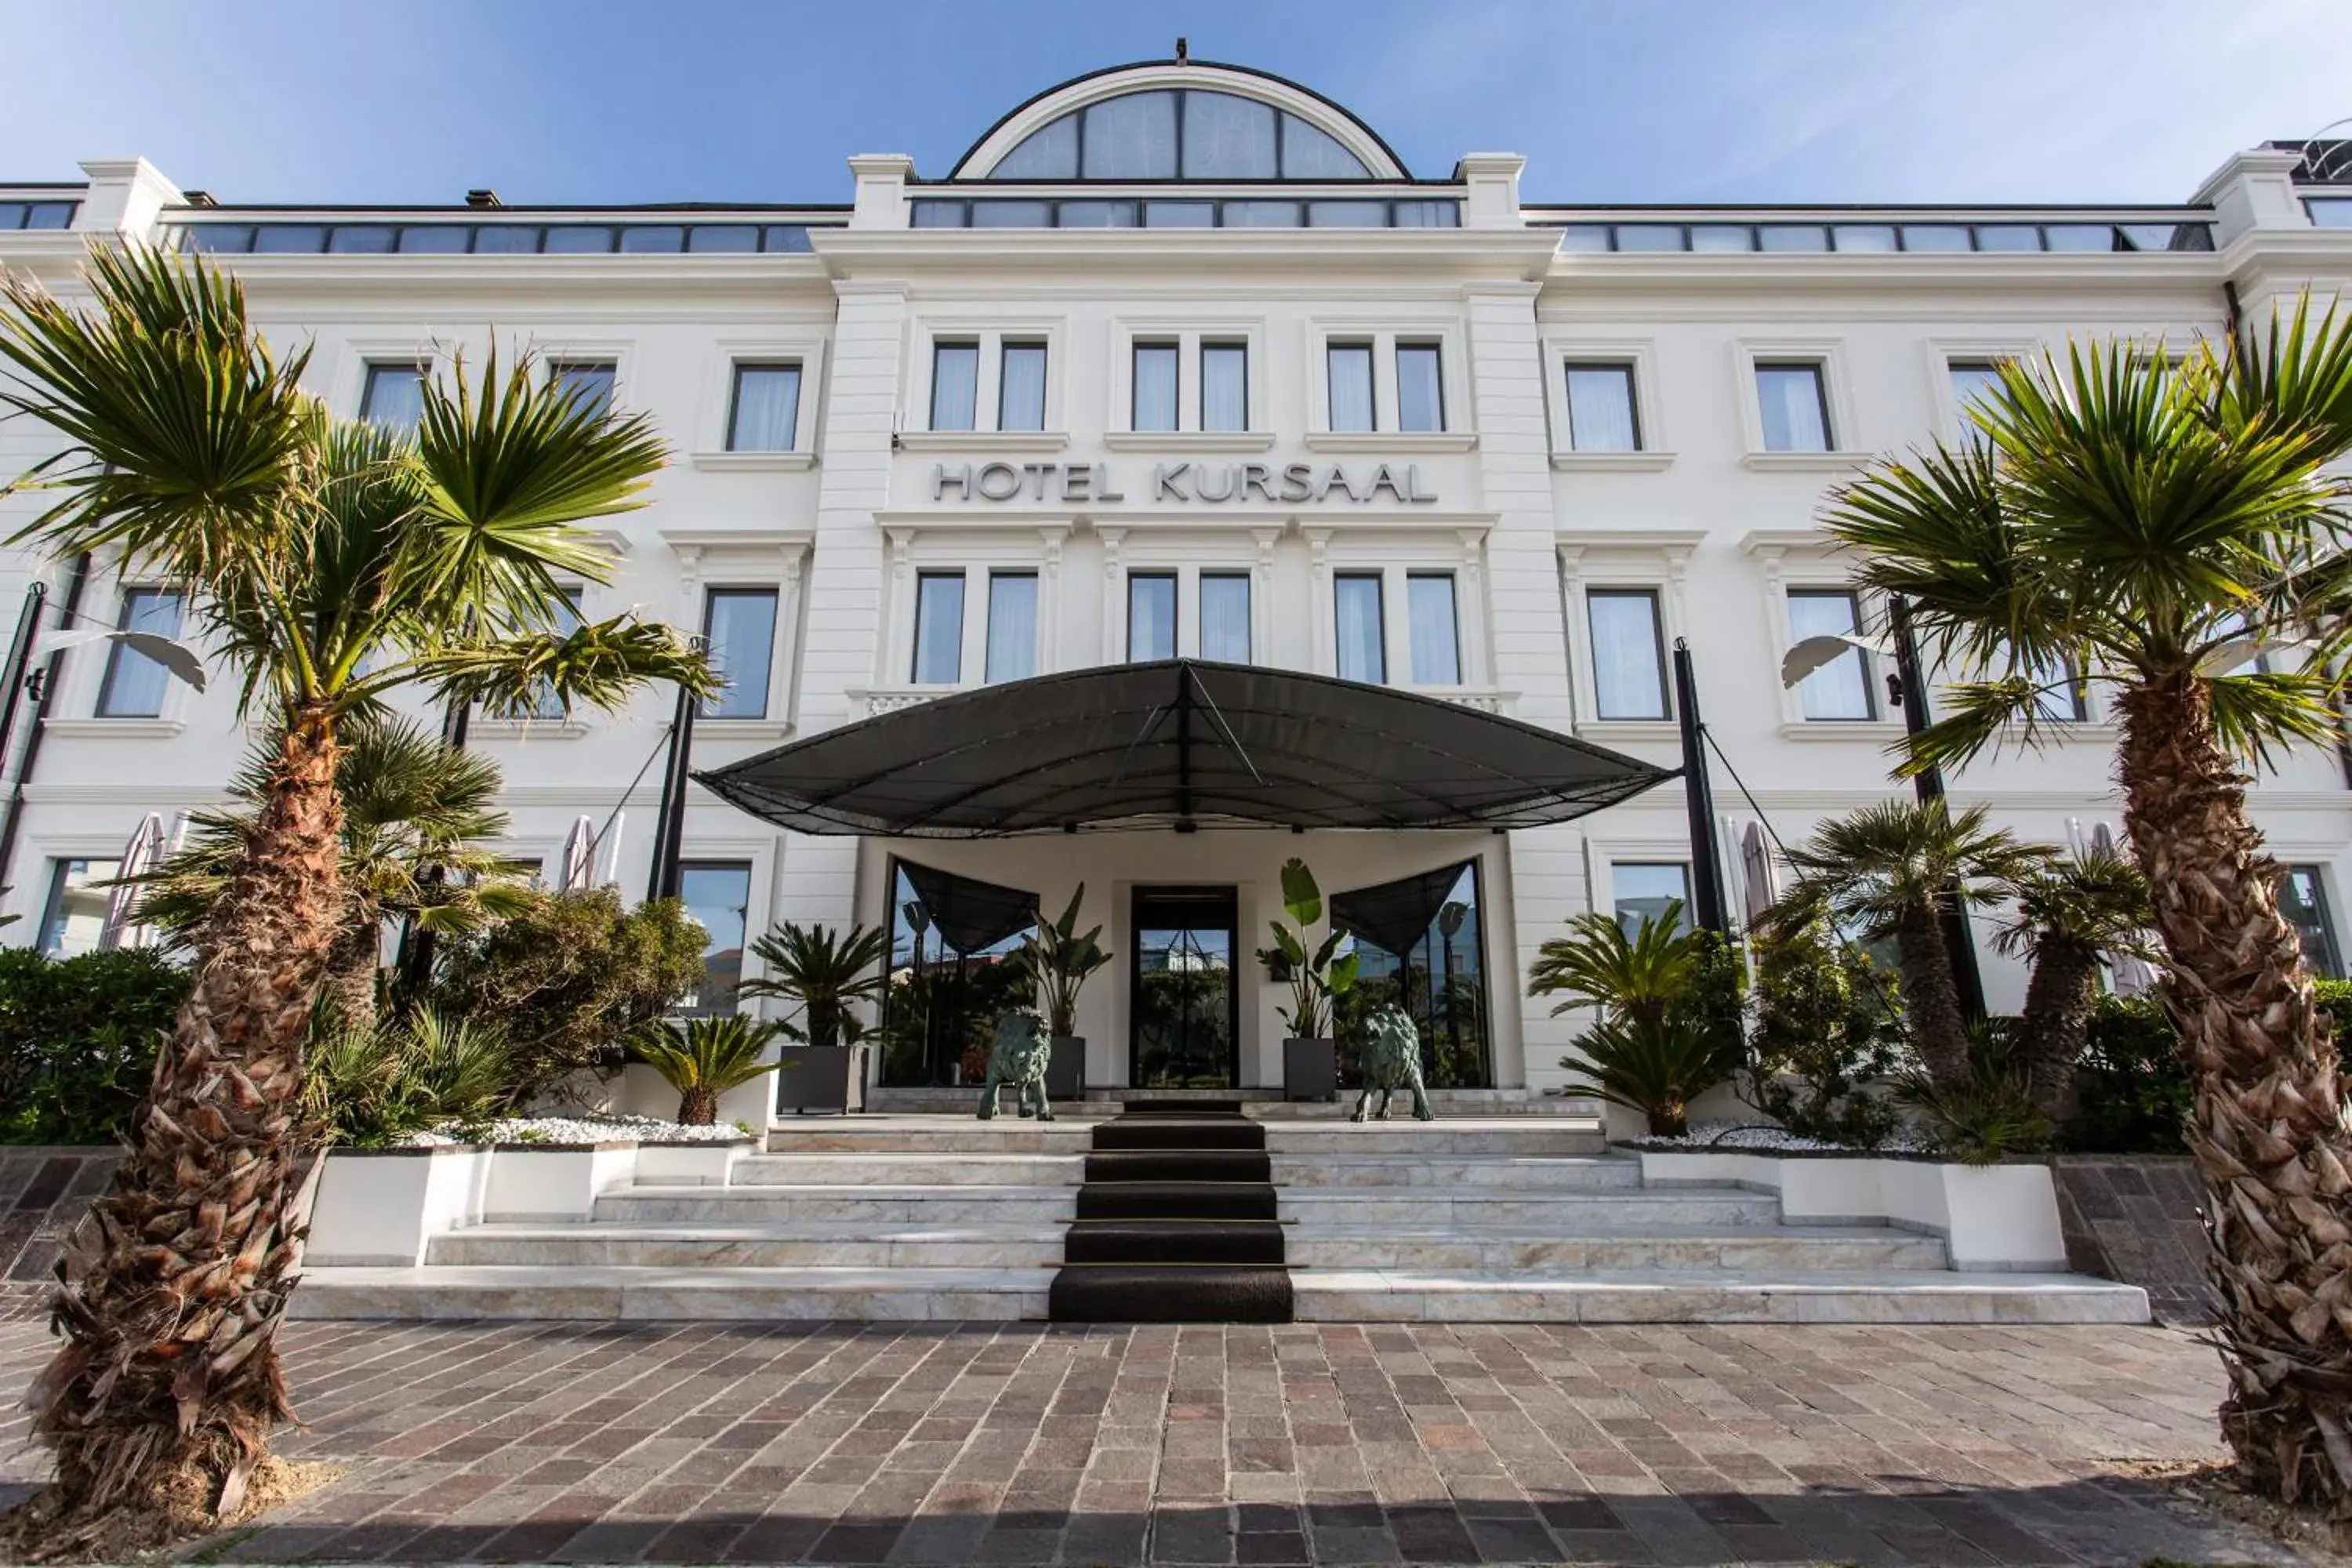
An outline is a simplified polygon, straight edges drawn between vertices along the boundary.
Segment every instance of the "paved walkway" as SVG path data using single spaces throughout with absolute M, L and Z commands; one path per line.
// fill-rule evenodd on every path
M 301 1323 L 288 1330 L 287 1360 L 307 1429 L 287 1435 L 285 1453 L 349 1464 L 350 1475 L 230 1543 L 211 1542 L 206 1560 L 1184 1563 L 2008 1563 L 2292 1561 L 2123 1474 L 2134 1462 L 2214 1458 L 2214 1357 L 2182 1333 L 2154 1329 L 1346 1327 L 1067 1330 L 1037 1325 L 472 1325 Z M 11 1407 L 47 1342 L 36 1324 L 0 1322 L 0 1395 Z M 14 1408 L 0 1419 L 0 1484 L 40 1473 Z

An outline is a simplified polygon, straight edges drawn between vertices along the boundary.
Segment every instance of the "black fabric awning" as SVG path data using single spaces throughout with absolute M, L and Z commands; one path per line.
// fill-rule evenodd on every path
M 1421 942 L 1470 863 L 1465 860 L 1381 885 L 1333 894 L 1328 901 L 1332 926 L 1365 940 L 1402 960 Z
M 1037 923 L 1038 896 L 1033 891 L 1002 887 L 900 859 L 897 863 L 942 940 L 958 952 L 969 954 L 981 952 Z
M 1618 803 L 1675 775 L 1650 763 L 1528 724 L 1418 694 L 1290 670 L 1178 659 L 1098 667 L 960 692 L 845 726 L 694 777 L 725 799 L 768 821 L 808 833 L 969 837 L 1045 832 L 1099 824 L 1183 825 L 1217 819 L 1308 828 L 1441 828 L 1526 826 L 1566 821 Z

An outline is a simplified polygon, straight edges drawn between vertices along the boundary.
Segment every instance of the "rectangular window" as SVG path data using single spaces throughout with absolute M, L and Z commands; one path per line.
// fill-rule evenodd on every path
M 551 629 L 558 635 L 567 637 L 578 629 L 583 623 L 581 609 L 583 588 L 571 587 L 562 590 L 562 601 L 553 614 Z M 560 720 L 565 716 L 564 705 L 558 694 L 549 688 L 542 687 L 535 704 L 532 716 L 543 720 Z
M 965 574 L 960 571 L 919 573 L 912 679 L 918 685 L 953 685 L 960 681 L 965 584 Z
M 798 363 L 740 363 L 735 366 L 727 445 L 729 452 L 788 452 L 795 449 L 802 374 Z
M 1002 346 L 998 429 L 1002 431 L 1041 431 L 1045 428 L 1047 348 L 1043 342 L 1007 342 Z
M 40 951 L 50 957 L 67 957 L 97 950 L 112 889 L 91 885 L 114 878 L 121 867 L 118 859 L 65 858 L 55 860 L 40 931 Z
M 1373 352 L 1370 343 L 1331 343 L 1327 347 L 1329 427 L 1333 432 L 1369 432 L 1376 429 L 1373 385 Z
M 971 431 L 976 428 L 978 344 L 971 342 L 942 342 L 934 344 L 929 425 L 933 431 Z
M 1961 433 L 1972 433 L 1975 427 L 1969 416 L 1971 408 L 1990 394 L 1997 392 L 2001 381 L 1999 364 L 1989 361 L 1951 361 L 1948 367 L 1952 402 L 1958 417 Z
M 1452 573 L 1409 573 L 1407 580 L 1411 663 L 1414 685 L 1454 686 L 1461 683 L 1454 578 Z
M 1570 450 L 1581 453 L 1630 452 L 1643 449 L 1634 396 L 1633 367 L 1626 363 L 1570 363 L 1565 366 Z
M 2088 720 L 2087 685 L 2070 662 L 2061 661 L 2029 671 L 2028 676 L 2040 688 L 2034 702 L 2040 719 L 2061 722 L 2080 722 Z
M 1200 578 L 1200 655 L 1203 659 L 1244 664 L 1252 660 L 1251 578 L 1244 573 L 1202 573 Z
M 1171 432 L 1177 429 L 1179 346 L 1172 342 L 1137 342 L 1133 349 L 1132 429 L 1140 432 Z
M 1864 655 L 1860 649 L 1850 648 L 1807 677 L 1799 688 L 1803 715 L 1809 721 L 1868 721 L 1877 716 Z M 1846 590 L 1791 589 L 1787 596 L 1792 644 L 1817 636 L 1849 636 L 1857 634 L 1859 621 L 1854 595 Z
M 1643 922 L 1659 923 L 1665 919 L 1670 907 L 1679 905 L 1678 928 L 1686 931 L 1693 927 L 1688 866 L 1681 862 L 1615 862 L 1610 869 L 1614 913 L 1629 936 L 1637 935 Z
M 684 1010 L 695 1015 L 734 1011 L 736 988 L 741 979 L 742 955 L 747 931 L 751 870 L 750 863 L 736 861 L 684 861 L 679 865 L 679 898 L 688 914 L 704 929 L 703 978 Z
M 573 395 L 582 405 L 600 415 L 611 410 L 616 374 L 616 363 L 607 361 L 551 361 L 549 370 L 551 381 L 562 390 Z
M 2308 967 L 2326 978 L 2343 978 L 2344 971 L 2319 865 L 2291 866 L 2279 889 L 2280 911 L 2298 931 Z
M 991 683 L 1025 679 L 1036 674 L 1038 638 L 1038 576 L 1032 571 L 996 571 L 990 574 L 990 583 L 984 679 Z
M 1386 681 L 1381 576 L 1377 573 L 1345 573 L 1334 576 L 1337 670 L 1341 679 L 1382 685 Z
M 1176 651 L 1176 575 L 1171 573 L 1137 573 L 1129 574 L 1129 660 L 1142 661 L 1173 658 Z
M 425 372 L 413 363 L 373 363 L 367 364 L 361 412 L 362 420 L 385 429 L 405 433 L 415 431 L 421 420 Z
M 1602 720 L 1662 720 L 1670 716 L 1656 593 L 1646 589 L 1592 589 L 1587 591 L 1588 620 L 1592 652 L 1596 717 Z
M 707 593 L 703 631 L 709 654 L 725 689 L 703 706 L 702 715 L 711 719 L 764 719 L 767 715 L 779 594 L 772 588 L 712 587 Z
M 1405 432 L 1438 432 L 1445 429 L 1440 347 L 1434 343 L 1399 343 L 1396 353 L 1399 429 Z
M 1238 432 L 1249 429 L 1248 353 L 1246 342 L 1203 342 L 1201 346 L 1200 399 L 1200 428 L 1211 432 Z
M 97 708 L 98 717 L 124 718 L 159 718 L 171 678 L 164 666 L 134 647 L 111 642 Z M 150 587 L 125 589 L 117 628 L 175 638 L 180 634 L 184 597 L 177 592 Z
M 1767 452 L 1819 453 L 1832 450 L 1823 367 L 1817 362 L 1788 363 L 1759 362 L 1754 366 L 1764 448 Z

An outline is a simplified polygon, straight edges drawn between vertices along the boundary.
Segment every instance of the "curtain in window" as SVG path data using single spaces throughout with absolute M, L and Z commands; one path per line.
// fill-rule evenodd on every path
M 1414 573 L 1407 578 L 1412 679 L 1416 685 L 1459 685 L 1461 680 L 1454 577 L 1451 574 Z
M 963 616 L 964 580 L 962 573 L 923 573 L 919 575 L 913 680 L 919 684 L 952 685 L 960 679 Z
M 774 589 L 711 589 L 707 601 L 705 631 L 709 655 L 725 689 L 703 706 L 703 716 L 715 719 L 759 719 L 766 717 L 778 599 Z
M 1251 662 L 1251 579 L 1244 574 L 1203 574 L 1200 580 L 1200 652 L 1203 659 L 1237 663 Z
M 1082 141 L 1082 177 L 1091 179 L 1170 179 L 1177 176 L 1174 94 L 1165 90 L 1126 94 L 1087 107 Z
M 733 416 L 729 437 L 729 450 L 757 452 L 786 452 L 794 447 L 801 375 L 798 365 L 745 365 L 737 369 Z
M 580 406 L 601 413 L 610 409 L 614 385 L 615 366 L 610 363 L 576 362 L 556 363 L 551 367 L 551 377 L 559 388 L 576 398 Z
M 1179 347 L 1172 343 L 1139 343 L 1134 350 L 1132 429 L 1153 433 L 1177 430 Z
M 1372 380 L 1372 351 L 1369 345 L 1332 345 L 1328 351 L 1330 428 L 1335 432 L 1371 431 L 1375 426 Z
M 1340 574 L 1334 579 L 1337 673 L 1343 679 L 1375 684 L 1385 683 L 1381 578 L 1371 574 Z
M 1651 720 L 1666 718 L 1655 597 L 1648 592 L 1588 592 L 1588 616 L 1591 637 L 1597 717 L 1606 720 Z
M 1007 431 L 1036 431 L 1044 429 L 1047 349 L 1041 343 L 1009 343 L 1003 346 L 1000 391 L 1000 429 Z
M 972 343 L 944 343 L 935 346 L 929 428 L 941 431 L 969 431 L 975 428 L 977 389 L 978 347 Z
M 563 591 L 562 597 L 551 618 L 550 628 L 555 635 L 567 637 L 583 624 L 580 607 L 583 589 L 572 588 Z M 542 685 L 536 700 L 531 716 L 541 720 L 560 720 L 565 715 L 562 700 L 551 688 Z
M 1243 431 L 1248 427 L 1247 348 L 1242 343 L 1211 343 L 1202 345 L 1201 352 L 1202 429 L 1205 431 Z
M 414 431 L 421 421 L 424 376 L 418 368 L 409 365 L 382 364 L 368 366 L 362 401 L 362 419 L 383 428 L 404 432 Z
M 1570 445 L 1577 452 L 1621 452 L 1639 449 L 1633 408 L 1631 369 L 1618 365 L 1568 366 L 1566 373 L 1570 429 Z
M 1439 347 L 1430 344 L 1407 344 L 1397 348 L 1399 429 L 1410 432 L 1437 432 L 1444 428 L 1443 405 Z
M 1806 678 L 1799 689 L 1802 710 L 1807 720 L 1865 720 L 1874 717 L 1862 652 L 1851 649 Z M 1842 592 L 1791 592 L 1788 597 L 1792 644 L 1818 635 L 1853 634 L 1856 628 L 1855 604 L 1851 595 Z
M 1282 117 L 1283 176 L 1291 179 L 1360 179 L 1370 177 L 1370 171 L 1338 142 L 1318 127 L 1286 112 Z
M 1192 179 L 1270 179 L 1276 176 L 1276 111 L 1271 106 L 1232 94 L 1196 90 L 1186 93 L 1183 104 L 1182 177 Z
M 111 645 L 98 711 L 100 717 L 159 717 L 171 679 L 163 665 L 135 649 L 118 643 Z M 181 629 L 183 598 L 178 593 L 142 587 L 126 592 L 119 628 L 176 638 Z
M 1036 672 L 1038 580 L 1034 573 L 998 572 L 991 574 L 985 679 L 992 683 L 1029 678 Z
M 1829 450 L 1820 367 L 1810 365 L 1758 365 L 1756 372 L 1757 389 L 1765 449 L 1776 452 L 1821 452 Z
M 1136 661 L 1164 659 L 1176 657 L 1176 581 L 1172 575 L 1160 574 L 1135 574 L 1129 577 L 1129 660 Z

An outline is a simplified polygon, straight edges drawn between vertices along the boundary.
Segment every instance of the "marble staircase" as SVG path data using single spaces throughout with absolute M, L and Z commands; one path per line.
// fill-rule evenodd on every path
M 1773 1195 L 1729 1187 L 1644 1188 L 1637 1161 L 1605 1151 L 1594 1122 L 1571 1117 L 1522 1115 L 1360 1125 L 1321 1117 L 1266 1119 L 1266 1140 L 1299 1321 L 2144 1322 L 2147 1299 L 2137 1289 L 2079 1277 L 1954 1272 L 1941 1238 L 1881 1226 L 1784 1225 Z M 299 1316 L 360 1318 L 1044 1319 L 1097 1118 L 1066 1116 L 1051 1124 L 925 1115 L 786 1120 L 723 1186 L 636 1185 L 604 1194 L 586 1224 L 485 1224 L 434 1237 L 421 1268 L 316 1268 L 295 1299 Z

